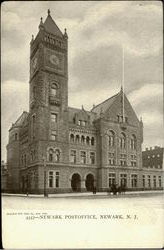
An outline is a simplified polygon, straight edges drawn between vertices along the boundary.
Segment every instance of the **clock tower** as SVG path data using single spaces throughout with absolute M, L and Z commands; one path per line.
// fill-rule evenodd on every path
M 68 65 L 67 61 L 68 47 L 67 43 L 68 39 L 67 32 L 62 33 L 50 15 L 50 10 L 48 10 L 48 15 L 44 23 L 41 17 L 39 28 L 39 31 L 34 40 L 33 35 L 30 45 L 30 109 L 30 117 L 29 115 L 30 122 L 29 135 L 30 148 L 34 147 L 38 154 L 38 160 L 42 160 L 43 158 L 47 158 L 47 152 L 48 148 L 58 148 L 62 154 L 62 162 L 68 162 L 68 153 L 64 152 L 68 149 Z

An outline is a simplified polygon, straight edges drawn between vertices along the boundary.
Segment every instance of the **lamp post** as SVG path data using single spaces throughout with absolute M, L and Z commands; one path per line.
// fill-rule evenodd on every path
M 43 155 L 43 165 L 44 179 L 44 197 L 45 197 L 49 196 L 47 195 L 46 184 L 46 176 L 47 178 L 46 173 L 46 159 Z

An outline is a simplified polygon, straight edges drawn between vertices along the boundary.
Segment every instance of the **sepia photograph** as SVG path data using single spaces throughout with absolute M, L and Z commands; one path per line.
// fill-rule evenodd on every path
M 163 203 L 164 169 L 163 122 L 163 10 L 162 1 L 7 1 L 2 3 L 1 14 L 1 189 L 2 213 L 2 243 L 4 249 L 35 249 L 122 248 L 162 248 L 164 244 L 164 208 Z

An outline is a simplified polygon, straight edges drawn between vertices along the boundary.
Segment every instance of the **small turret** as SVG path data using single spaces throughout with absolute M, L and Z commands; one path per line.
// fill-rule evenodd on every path
M 38 28 L 43 30 L 44 28 L 43 22 L 43 18 L 41 17 L 39 26 L 40 27 Z
M 48 16 L 50 16 L 50 9 L 48 9 L 48 10 L 47 13 L 48 11 Z
M 34 35 L 32 33 L 32 37 L 30 43 L 31 44 L 32 44 L 34 40 Z
M 64 32 L 64 38 L 67 39 L 68 39 L 67 30 L 65 27 Z

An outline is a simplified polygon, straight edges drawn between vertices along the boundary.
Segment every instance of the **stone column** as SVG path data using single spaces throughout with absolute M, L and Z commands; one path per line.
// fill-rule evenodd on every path
M 85 179 L 81 179 L 81 192 L 86 192 L 86 190 Z

